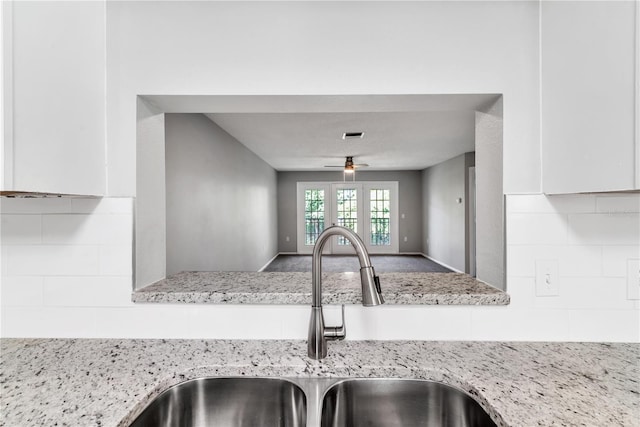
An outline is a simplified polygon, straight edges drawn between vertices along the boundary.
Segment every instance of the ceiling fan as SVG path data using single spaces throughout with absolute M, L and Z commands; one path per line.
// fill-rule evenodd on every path
M 353 160 L 353 156 L 346 156 L 346 160 L 344 165 L 325 165 L 325 167 L 330 168 L 343 168 L 344 172 L 347 173 L 354 173 L 357 168 L 367 167 L 370 165 L 366 164 L 354 164 Z

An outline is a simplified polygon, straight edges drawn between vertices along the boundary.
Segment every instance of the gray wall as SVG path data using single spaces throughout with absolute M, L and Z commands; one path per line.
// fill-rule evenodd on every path
M 398 201 L 400 213 L 399 218 L 399 231 L 400 237 L 399 252 L 422 252 L 422 220 L 421 171 L 357 171 L 356 176 L 356 181 L 398 181 L 399 190 Z M 280 252 L 297 252 L 296 201 L 296 182 L 342 182 L 344 173 L 337 171 L 335 172 L 278 172 L 278 247 Z M 400 218 L 403 213 L 406 218 Z M 285 240 L 289 235 L 289 242 Z M 407 242 L 403 241 L 406 235 Z
M 430 167 L 422 171 L 423 211 L 423 252 L 433 259 L 463 272 L 467 271 L 468 258 L 467 231 L 467 215 L 468 183 L 467 167 L 473 164 L 473 153 L 467 153 Z
M 275 170 L 202 114 L 165 114 L 166 204 L 167 275 L 186 270 L 210 271 L 215 270 L 240 271 L 257 271 L 277 253 L 277 176 Z

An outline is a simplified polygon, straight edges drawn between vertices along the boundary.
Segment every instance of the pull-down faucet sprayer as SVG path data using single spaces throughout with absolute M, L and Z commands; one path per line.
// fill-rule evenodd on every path
M 367 306 L 373 306 L 383 304 L 379 279 L 376 275 L 364 243 L 359 236 L 349 229 L 341 226 L 332 226 L 325 229 L 319 236 L 314 247 L 312 262 L 312 310 L 309 328 L 308 343 L 308 357 L 318 360 L 327 356 L 327 340 L 337 340 L 344 339 L 346 335 L 344 323 L 344 305 L 342 312 L 342 326 L 336 327 L 325 326 L 322 308 L 322 297 L 321 282 L 322 278 L 321 259 L 324 246 L 329 237 L 336 235 L 342 236 L 349 240 L 359 259 L 362 290 L 362 305 Z

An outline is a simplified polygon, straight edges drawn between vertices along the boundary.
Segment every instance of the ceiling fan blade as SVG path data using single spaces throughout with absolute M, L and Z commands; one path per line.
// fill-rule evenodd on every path
M 344 168 L 344 165 L 326 165 L 323 167 L 332 168 Z
M 368 164 L 356 164 L 353 166 L 357 168 L 360 167 L 367 167 L 370 165 Z

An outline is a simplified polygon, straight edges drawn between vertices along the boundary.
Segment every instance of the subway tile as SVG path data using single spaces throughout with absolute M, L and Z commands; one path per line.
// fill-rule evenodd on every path
M 507 214 L 514 213 L 588 213 L 595 212 L 596 206 L 595 195 L 565 195 L 549 196 L 542 194 L 532 194 L 530 195 L 511 195 L 507 196 Z
M 306 340 L 308 335 L 308 326 L 311 312 L 310 305 L 290 305 L 281 307 L 279 311 L 282 317 L 282 339 L 301 339 Z
M 627 273 L 627 259 L 640 259 L 640 245 L 630 245 L 628 246 L 603 246 L 603 276 L 608 277 L 626 277 Z
M 636 301 L 627 299 L 627 289 L 626 280 L 622 278 L 606 278 L 599 277 L 595 278 L 560 278 L 558 296 L 542 297 L 535 298 L 534 303 L 535 308 L 580 309 L 608 309 L 633 310 L 638 308 L 638 302 Z
M 513 277 L 535 277 L 535 261 L 541 259 L 559 259 L 565 252 L 565 246 L 555 245 L 509 245 L 507 248 L 506 261 L 507 259 L 507 275 Z
M 71 307 L 3 307 L 2 314 L 2 337 L 39 338 L 87 338 L 96 336 L 95 310 L 89 308 Z
M 4 277 L 0 278 L 0 286 L 2 306 L 43 306 L 43 277 L 24 277 Z
M 568 218 L 568 238 L 570 244 L 597 245 L 640 245 L 640 214 L 570 214 Z
M 509 307 L 472 307 L 472 340 L 541 341 L 564 341 L 569 339 L 568 317 L 566 310 L 546 309 L 516 309 Z
M 132 243 L 128 245 L 108 245 L 99 247 L 99 274 L 109 276 L 132 276 L 133 268 Z
M 514 213 L 507 216 L 507 236 L 506 234 L 507 245 L 525 244 L 528 245 L 557 245 L 566 244 L 567 240 L 567 219 L 566 215 L 554 214 L 530 214 Z
M 187 330 L 190 338 L 233 339 L 282 339 L 282 315 L 278 306 L 268 305 L 257 306 L 239 305 L 199 305 L 191 307 L 188 314 L 188 325 Z
M 75 215 L 43 215 L 43 242 L 47 244 L 72 244 L 76 245 L 89 244 L 112 245 L 126 245 L 132 243 L 132 215 L 86 215 L 79 214 Z
M 190 338 L 187 323 L 187 314 L 189 310 L 189 305 L 163 304 L 139 304 L 131 307 L 104 307 L 96 308 L 96 337 L 101 338 Z
M 92 214 L 133 214 L 133 198 L 77 198 L 71 201 L 71 213 Z
M 356 305 L 348 305 L 346 312 L 346 320 L 349 339 L 364 340 L 368 339 L 387 340 L 399 339 L 414 340 L 466 340 L 471 339 L 471 311 L 469 307 L 441 306 L 394 306 L 364 307 Z
M 0 277 L 4 278 L 2 277 L 8 276 L 8 260 L 9 246 L 0 245 Z
M 508 277 L 507 282 L 506 291 L 510 297 L 510 302 L 509 307 L 514 309 L 531 308 L 535 294 L 535 279 L 532 277 Z
M 100 307 L 104 306 L 119 307 L 133 306 L 131 301 L 132 285 L 130 277 L 90 277 L 45 277 L 43 287 L 44 303 L 46 306 L 89 307 Z
M 6 268 L 5 274 L 12 276 L 59 275 L 98 275 L 99 269 L 98 246 L 78 246 L 56 245 L 30 246 L 22 245 L 18 246 L 5 246 Z
M 563 246 L 559 258 L 559 275 L 573 277 L 596 277 L 602 275 L 602 246 Z
M 597 212 L 602 213 L 640 213 L 640 194 L 618 194 L 616 195 L 598 195 L 596 198 L 597 208 Z
M 2 214 L 0 220 L 0 243 L 3 245 L 17 245 L 40 244 L 42 241 L 42 215 L 12 214 Z
M 188 312 L 192 305 L 178 304 L 137 304 L 130 307 L 104 307 L 96 308 L 96 337 L 103 338 L 191 338 L 188 327 Z
M 12 198 L 0 197 L 0 213 L 5 214 L 37 214 L 60 213 L 65 213 L 70 212 L 71 206 L 71 198 Z
M 617 342 L 640 342 L 640 310 L 568 310 L 569 322 L 569 332 L 572 341 Z

